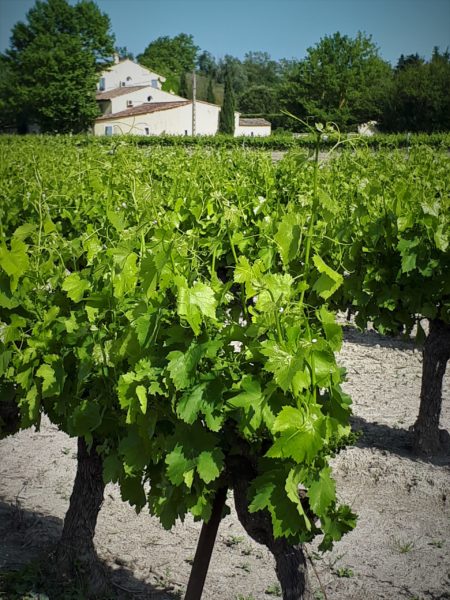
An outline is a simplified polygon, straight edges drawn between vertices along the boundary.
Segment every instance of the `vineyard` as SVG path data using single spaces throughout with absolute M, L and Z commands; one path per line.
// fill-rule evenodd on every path
M 448 437 L 447 427 L 445 369 L 450 353 L 450 258 L 448 250 L 450 210 L 450 158 L 446 148 L 415 144 L 405 149 L 353 147 L 344 142 L 324 163 L 318 160 L 325 131 L 318 127 L 311 151 L 294 148 L 276 165 L 267 152 L 240 149 L 138 146 L 128 141 L 85 143 L 82 138 L 4 138 L 0 144 L 0 426 L 2 465 L 9 463 L 3 449 L 15 448 L 31 426 L 77 439 L 77 472 L 62 532 L 53 540 L 52 559 L 46 566 L 48 580 L 59 579 L 57 597 L 68 597 L 63 587 L 76 580 L 85 597 L 111 597 L 111 582 L 92 542 L 98 518 L 110 508 L 104 485 L 115 484 L 114 497 L 153 517 L 152 528 L 178 531 L 181 521 L 203 523 L 188 585 L 174 591 L 189 600 L 200 598 L 216 536 L 231 509 L 236 524 L 273 561 L 279 594 L 286 600 L 327 597 L 323 576 L 313 564 L 358 531 L 361 506 L 340 489 L 355 447 L 377 448 L 377 436 L 367 435 L 368 419 L 352 415 L 351 391 L 356 405 L 364 395 L 353 380 L 364 367 L 358 354 L 375 334 L 357 334 L 355 328 L 374 328 L 384 349 L 376 361 L 391 353 L 383 340 L 392 339 L 414 358 L 414 344 L 423 349 L 423 364 L 409 371 L 420 381 L 401 418 L 412 428 L 404 431 L 400 446 L 422 461 L 417 472 L 427 478 L 427 466 L 434 462 L 437 503 L 445 523 Z M 358 336 L 358 353 L 343 347 L 342 315 L 348 315 L 347 336 Z M 384 421 L 375 391 L 369 411 L 375 423 Z M 356 461 L 352 477 L 363 479 L 365 467 Z M 37 447 L 50 461 L 51 449 L 43 450 L 37 433 L 32 435 Z M 189 545 L 195 548 L 199 531 L 191 527 Z M 438 581 L 432 593 L 444 593 L 445 582 Z M 145 550 L 151 563 L 151 544 Z

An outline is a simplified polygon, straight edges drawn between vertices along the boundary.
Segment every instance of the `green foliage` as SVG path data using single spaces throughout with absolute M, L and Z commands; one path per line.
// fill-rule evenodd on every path
M 184 98 L 188 98 L 188 90 L 187 85 L 186 72 L 182 72 L 180 76 L 180 80 L 178 88 L 178 94 Z
M 262 85 L 255 85 L 250 87 L 249 87 L 239 95 L 238 102 L 238 108 L 243 113 L 250 113 L 254 114 L 259 113 L 272 113 L 277 111 L 278 107 L 278 103 L 275 89 Z
M 379 57 L 377 49 L 370 37 L 360 33 L 353 39 L 338 32 L 331 36 L 326 36 L 314 47 L 308 49 L 306 58 L 298 63 L 297 67 L 288 74 L 280 90 L 280 101 L 283 107 L 296 116 L 304 120 L 313 117 L 321 121 L 336 123 L 340 128 L 374 119 L 378 119 L 382 113 L 389 88 L 391 77 L 391 67 Z
M 178 92 L 178 81 L 182 73 L 191 72 L 194 68 L 196 63 L 199 47 L 194 44 L 193 36 L 181 33 L 173 37 L 163 36 L 152 41 L 145 49 L 143 53 L 137 56 L 138 62 L 149 69 L 167 77 L 168 79 L 176 81 L 176 88 L 171 88 Z
M 380 152 L 372 157 L 362 152 L 351 158 L 343 157 L 340 173 L 346 172 L 345 180 L 332 167 L 334 178 L 332 192 L 336 200 L 346 198 L 341 218 L 335 216 L 331 234 L 343 244 L 339 259 L 348 273 L 338 295 L 332 298 L 342 306 L 350 304 L 357 310 L 356 322 L 363 328 L 369 320 L 382 333 L 410 332 L 421 317 L 450 322 L 450 291 L 448 274 L 450 270 L 448 229 L 450 214 L 449 183 L 449 162 L 446 154 L 419 147 L 411 150 L 408 155 Z M 348 195 L 349 184 L 356 190 L 352 200 Z M 380 175 L 377 180 L 369 175 L 376 172 Z M 418 335 L 424 332 L 419 324 Z
M 386 130 L 397 131 L 429 132 L 450 130 L 450 100 L 449 96 L 450 82 L 450 55 L 448 51 L 441 53 L 435 48 L 430 62 L 425 62 L 416 55 L 401 58 L 395 72 L 393 89 L 384 115 L 383 126 Z
M 4 138 L 0 146 L 0 324 L 1 338 L 0 383 L 20 409 L 22 427 L 38 424 L 42 412 L 68 434 L 96 441 L 103 451 L 105 480 L 119 482 L 123 498 L 140 509 L 147 504 L 166 528 L 189 512 L 197 519 L 208 519 L 216 489 L 232 484 L 229 475 L 235 457 L 251 460 L 258 470 L 249 492 L 250 511 L 267 510 L 275 533 L 296 544 L 322 534 L 321 549 L 327 549 L 356 523 L 350 507 L 338 505 L 329 459 L 350 440 L 350 399 L 342 390 L 343 373 L 334 359 L 342 344 L 342 332 L 329 308 L 354 305 L 360 325 L 371 319 L 381 332 L 413 327 L 419 315 L 448 321 L 450 303 L 448 281 L 449 156 L 447 152 L 414 146 L 409 152 L 347 151 L 322 166 L 295 150 L 275 166 L 267 154 L 238 150 L 143 148 L 130 142 L 79 138 Z
M 235 127 L 235 100 L 230 70 L 228 72 L 225 81 L 224 98 L 219 117 L 219 133 L 234 135 Z
M 206 101 L 211 103 L 214 104 L 216 103 L 216 100 L 213 87 L 213 83 L 212 78 L 209 78 L 206 96 Z
M 81 132 L 87 130 L 99 112 L 95 100 L 95 93 L 98 73 L 113 52 L 114 47 L 109 18 L 100 12 L 94 2 L 86 1 L 71 6 L 66 0 L 49 0 L 45 2 L 39 2 L 27 13 L 27 23 L 18 22 L 13 28 L 10 47 L 2 58 L 2 64 L 6 77 L 0 91 L 9 119 L 5 125 L 14 125 L 23 130 L 36 123 L 43 131 L 62 132 Z
M 104 456 L 104 479 L 119 482 L 123 499 L 141 509 L 146 504 L 166 528 L 189 512 L 197 519 L 208 520 L 217 489 L 233 483 L 229 473 L 234 456 L 243 454 L 257 465 L 257 475 L 251 485 L 250 510 L 268 510 L 275 535 L 298 543 L 322 534 L 322 548 L 327 548 L 353 526 L 356 519 L 348 507 L 338 505 L 328 459 L 349 436 L 350 399 L 341 390 L 342 375 L 334 356 L 340 345 L 340 331 L 327 307 L 326 293 L 337 293 L 338 277 L 316 248 L 310 223 L 320 222 L 317 163 L 304 163 L 304 181 L 310 183 L 300 218 L 289 226 L 289 217 L 299 209 L 277 184 L 276 169 L 268 155 L 235 151 L 152 149 L 150 154 L 132 145 L 81 144 L 77 138 L 36 138 L 2 140 L 0 221 L 5 242 L 1 251 L 0 310 L 4 382 L 15 384 L 23 427 L 38 423 L 42 412 L 68 434 L 96 441 Z M 21 179 L 15 175 L 20 164 Z

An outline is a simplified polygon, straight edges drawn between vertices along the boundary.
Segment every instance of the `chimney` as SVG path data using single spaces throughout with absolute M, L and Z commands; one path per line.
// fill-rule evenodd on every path
M 114 63 L 115 64 L 119 64 L 120 60 L 119 54 L 118 53 L 114 53 L 113 57 Z

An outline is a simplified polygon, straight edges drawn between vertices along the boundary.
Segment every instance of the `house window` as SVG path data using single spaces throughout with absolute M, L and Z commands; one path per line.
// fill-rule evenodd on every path
M 156 79 L 152 79 L 151 82 L 151 87 L 156 88 L 158 88 L 158 80 Z
M 105 126 L 105 135 L 108 136 L 112 136 L 113 134 L 113 127 L 111 126 Z
M 126 82 L 122 81 L 120 83 L 120 87 L 124 87 L 126 86 Z
M 106 78 L 102 77 L 99 82 L 99 91 L 104 91 L 105 89 L 105 79 Z
M 151 102 L 152 100 L 152 96 L 148 96 L 147 98 L 147 102 Z
M 149 135 L 150 134 L 149 127 L 145 127 L 145 135 Z
M 185 131 L 184 135 L 187 136 L 188 134 L 188 130 L 185 130 Z
M 127 100 L 127 104 L 126 102 L 127 107 L 132 107 L 133 105 L 133 101 L 131 100 Z
M 127 82 L 131 82 L 132 80 L 132 79 L 129 75 L 126 79 Z

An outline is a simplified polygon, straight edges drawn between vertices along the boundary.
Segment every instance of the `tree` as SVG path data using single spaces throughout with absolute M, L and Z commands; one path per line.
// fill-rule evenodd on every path
M 278 108 L 278 104 L 276 90 L 263 85 L 255 85 L 250 87 L 239 96 L 238 101 L 239 110 L 245 113 L 254 114 L 275 112 Z
M 219 119 L 219 132 L 234 135 L 235 125 L 235 100 L 232 81 L 230 72 L 228 70 L 225 80 L 224 99 Z
M 377 48 L 369 37 L 359 32 L 354 40 L 338 32 L 331 36 L 326 36 L 314 47 L 308 49 L 306 58 L 297 65 L 288 75 L 280 91 L 280 101 L 285 108 L 298 117 L 305 119 L 313 117 L 323 121 L 332 121 L 343 127 L 370 120 L 377 119 L 381 116 L 391 80 L 391 67 L 379 57 Z
M 243 63 L 237 58 L 230 55 L 226 55 L 223 59 L 219 60 L 217 72 L 217 81 L 220 83 L 225 83 L 228 72 L 230 75 L 234 93 L 238 94 L 244 91 L 248 84 L 247 75 Z
M 110 31 L 110 21 L 108 16 L 100 12 L 96 5 L 89 0 L 84 0 L 73 6 L 66 0 L 47 0 L 47 2 L 39 2 L 27 13 L 27 23 L 19 22 L 13 27 L 10 47 L 1 60 L 8 74 L 7 81 L 2 85 L 1 96 L 9 114 L 13 114 L 16 127 L 26 130 L 32 122 L 38 124 L 42 131 L 61 132 L 82 132 L 88 129 L 98 113 L 95 96 L 98 74 L 114 51 L 114 39 Z
M 208 83 L 206 98 L 206 101 L 211 103 L 214 104 L 216 103 L 216 100 L 214 92 L 212 78 L 209 78 Z
M 259 52 L 249 52 L 245 54 L 243 64 L 247 77 L 248 85 L 263 85 L 269 87 L 275 86 L 279 80 L 279 66 L 277 62 L 271 59 L 270 55 L 266 52 L 257 51 Z
M 188 93 L 187 82 L 186 73 L 185 71 L 181 73 L 178 91 L 178 94 L 184 98 L 188 98 Z
M 127 50 L 129 49 L 125 46 L 116 46 L 115 48 L 115 52 L 119 57 L 120 60 L 128 59 L 134 61 L 134 54 L 131 52 Z
M 151 42 L 146 48 L 143 53 L 137 56 L 138 62 L 150 69 L 155 71 L 167 77 L 174 75 L 178 77 L 184 72 L 189 72 L 193 70 L 195 66 L 199 47 L 194 44 L 193 36 L 181 33 L 172 38 L 168 36 L 162 36 Z
M 450 126 L 450 55 L 448 51 L 442 53 L 435 47 L 430 61 L 426 62 L 416 54 L 405 57 L 401 56 L 398 62 L 394 77 L 393 89 L 384 114 L 383 125 L 386 130 L 395 131 L 429 132 L 449 130 Z
M 200 73 L 209 77 L 215 77 L 217 70 L 217 64 L 214 58 L 209 51 L 204 51 L 197 57 L 197 66 Z

